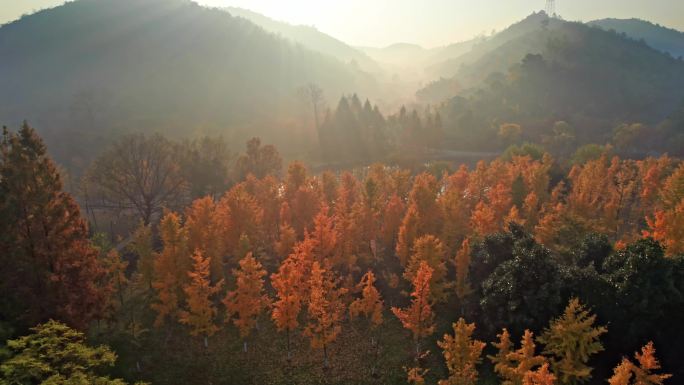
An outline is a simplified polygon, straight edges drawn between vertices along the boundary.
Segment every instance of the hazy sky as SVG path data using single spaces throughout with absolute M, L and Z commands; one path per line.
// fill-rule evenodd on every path
M 501 29 L 533 12 L 544 8 L 546 0 L 346 0 L 342 1 L 324 0 L 196 0 L 201 3 L 213 6 L 234 6 L 247 8 L 273 18 L 297 24 L 312 25 L 325 32 L 353 45 L 384 46 L 397 42 L 417 43 L 428 47 L 441 45 L 469 38 L 481 33 L 488 33 L 495 29 Z M 584 21 L 608 17 L 625 18 L 638 17 L 684 31 L 684 0 L 556 0 L 556 9 L 565 20 L 580 20 Z M 61 4 L 65 0 L 0 0 L 0 23 L 11 21 L 23 13 L 29 13 L 38 9 Z

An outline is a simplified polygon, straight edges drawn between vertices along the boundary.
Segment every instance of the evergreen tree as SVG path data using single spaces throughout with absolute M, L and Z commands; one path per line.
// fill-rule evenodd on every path
M 561 317 L 551 321 L 550 326 L 538 337 L 538 341 L 544 345 L 543 354 L 550 356 L 551 368 L 561 384 L 576 384 L 588 381 L 591 377 L 591 368 L 586 365 L 591 356 L 603 350 L 599 337 L 608 331 L 604 326 L 594 327 L 596 316 L 590 314 L 588 310 L 581 304 L 577 298 L 572 298 Z
M 3 262 L 0 268 L 0 320 L 19 330 L 25 330 L 30 326 L 54 318 L 79 328 L 85 328 L 90 321 L 101 316 L 107 293 L 103 290 L 105 273 L 97 258 L 97 251 L 89 241 L 87 227 L 73 198 L 62 190 L 62 181 L 56 166 L 48 156 L 44 144 L 33 129 L 25 122 L 18 133 L 10 133 L 5 127 L 0 145 L 0 249 L 3 255 Z

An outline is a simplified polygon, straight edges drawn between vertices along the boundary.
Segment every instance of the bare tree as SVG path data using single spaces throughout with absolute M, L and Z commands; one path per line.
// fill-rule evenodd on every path
M 323 91 L 320 87 L 313 83 L 310 83 L 304 86 L 303 86 L 298 89 L 298 94 L 302 100 L 306 103 L 310 103 L 311 105 L 314 118 L 315 127 L 317 131 L 320 129 L 320 118 L 319 111 L 323 110 L 325 102 Z
M 185 180 L 181 174 L 176 145 L 159 134 L 148 136 L 140 134 L 124 136 L 94 161 L 86 176 L 88 181 L 92 186 L 104 208 L 129 209 L 135 210 L 145 224 L 149 224 L 153 216 L 161 211 L 163 207 L 174 207 L 182 204 L 187 197 Z

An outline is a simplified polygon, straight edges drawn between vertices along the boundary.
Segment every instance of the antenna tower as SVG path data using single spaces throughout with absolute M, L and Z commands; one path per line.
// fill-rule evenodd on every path
M 555 0 L 547 0 L 546 2 L 546 6 L 545 10 L 546 14 L 550 17 L 554 16 L 556 13 L 556 11 Z

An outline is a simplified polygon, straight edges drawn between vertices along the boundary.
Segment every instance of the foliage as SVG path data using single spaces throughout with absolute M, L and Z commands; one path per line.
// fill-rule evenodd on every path
M 34 130 L 25 122 L 17 133 L 11 133 L 5 127 L 0 145 L 0 246 L 3 254 L 3 265 L 0 271 L 0 311 L 3 320 L 21 332 L 27 328 L 51 318 L 60 320 L 81 329 L 85 328 L 91 320 L 100 318 L 107 294 L 103 289 L 105 273 L 97 258 L 97 251 L 89 242 L 87 226 L 74 199 L 63 190 L 62 181 L 56 165 L 49 157 L 45 146 Z
M 476 367 L 481 361 L 481 354 L 486 344 L 480 341 L 472 339 L 472 335 L 475 329 L 475 323 L 467 324 L 462 317 L 457 322 L 453 324 L 454 336 L 445 334 L 443 341 L 438 341 L 438 346 L 443 349 L 444 358 L 446 362 L 450 377 L 446 380 L 440 380 L 438 385 L 473 385 L 477 383 L 478 373 Z
M 581 304 L 577 298 L 572 298 L 561 317 L 551 321 L 550 326 L 538 337 L 538 341 L 544 345 L 543 354 L 549 356 L 553 372 L 562 384 L 575 384 L 585 382 L 591 379 L 591 369 L 587 364 L 591 356 L 603 350 L 599 337 L 608 331 L 604 326 L 594 327 L 596 315 L 591 315 L 587 309 Z
M 85 344 L 85 337 L 82 333 L 72 329 L 61 323 L 51 320 L 44 324 L 39 325 L 31 329 L 34 333 L 7 342 L 14 355 L 0 365 L 0 383 L 7 384 L 69 384 L 126 385 L 121 379 L 113 379 L 101 374 L 104 369 L 113 366 L 117 356 L 108 346 L 91 347 Z

